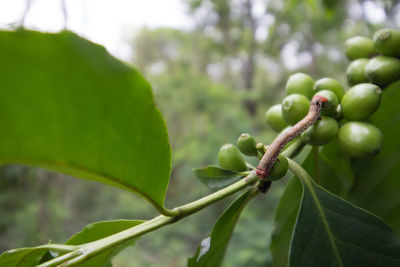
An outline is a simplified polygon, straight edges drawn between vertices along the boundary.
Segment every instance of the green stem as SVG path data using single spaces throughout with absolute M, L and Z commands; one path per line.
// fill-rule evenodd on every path
M 320 180 L 319 167 L 319 147 L 313 147 L 313 155 L 314 167 L 315 177 L 315 181 L 319 184 L 320 184 Z
M 283 155 L 287 157 L 292 158 L 296 157 L 301 151 L 304 147 L 306 145 L 300 137 L 297 137 L 297 138 L 293 140 L 291 144 L 282 152 Z
M 256 184 L 259 180 L 259 179 L 253 170 L 248 176 L 233 184 L 200 199 L 190 203 L 171 210 L 174 216 L 170 216 L 160 215 L 153 219 L 136 226 L 96 241 L 77 246 L 75 250 L 65 254 L 40 265 L 37 267 L 50 267 L 59 265 L 63 263 L 63 266 L 71 266 L 84 261 L 107 249 L 111 248 L 126 241 L 157 229 L 169 224 L 174 223 L 208 206 L 241 190 L 251 185 L 256 189 Z
M 51 244 L 47 244 L 39 246 L 36 248 L 41 248 L 48 249 L 53 251 L 64 252 L 70 252 L 75 250 L 80 247 L 79 246 L 69 245 Z

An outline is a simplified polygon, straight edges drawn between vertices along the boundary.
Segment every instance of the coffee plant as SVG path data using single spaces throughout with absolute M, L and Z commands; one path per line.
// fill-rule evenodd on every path
M 276 266 L 400 266 L 400 205 L 398 176 L 399 168 L 399 127 L 393 127 L 399 121 L 400 81 L 400 32 L 392 29 L 380 29 L 372 38 L 357 36 L 345 42 L 345 53 L 351 62 L 347 70 L 348 90 L 336 79 L 327 77 L 316 80 L 307 74 L 297 72 L 288 78 L 283 101 L 269 108 L 266 113 L 266 121 L 270 128 L 280 133 L 270 145 L 245 132 L 238 138 L 237 144 L 224 144 L 218 152 L 219 164 L 194 169 L 195 175 L 207 186 L 217 191 L 190 203 L 171 209 L 163 205 L 169 180 L 171 152 L 166 129 L 162 116 L 154 105 L 150 86 L 138 72 L 109 55 L 104 48 L 67 31 L 55 34 L 48 34 L 20 29 L 0 32 L 1 85 L 0 90 L 0 164 L 14 163 L 40 167 L 113 186 L 136 193 L 146 199 L 159 211 L 160 215 L 150 220 L 117 220 L 92 223 L 62 244 L 51 243 L 5 251 L 0 257 L 0 266 L 110 266 L 112 257 L 127 246 L 132 246 L 138 238 L 193 214 L 220 200 L 240 191 L 241 193 L 217 220 L 209 235 L 199 242 L 198 248 L 187 262 L 187 266 L 220 266 L 236 223 L 245 205 L 256 196 L 274 190 L 273 183 L 283 178 L 289 179 L 276 214 L 275 229 L 270 246 Z M 259 159 L 258 167 L 246 162 L 243 155 Z

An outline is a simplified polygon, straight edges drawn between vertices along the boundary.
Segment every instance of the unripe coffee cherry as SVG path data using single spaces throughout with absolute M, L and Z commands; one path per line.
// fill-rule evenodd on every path
M 350 64 L 347 69 L 346 76 L 349 85 L 355 85 L 361 83 L 365 83 L 369 82 L 369 79 L 366 74 L 366 65 L 368 64 L 369 60 L 370 59 L 363 58 L 359 58 L 361 59 L 357 59 L 350 63 Z
M 219 151 L 218 156 L 219 163 L 221 167 L 228 170 L 239 171 L 246 171 L 247 169 L 246 164 L 241 154 L 238 149 L 234 145 L 230 144 L 226 144 L 221 147 Z
M 395 56 L 400 57 L 400 31 L 399 31 L 392 29 L 379 29 L 375 34 L 373 40 L 375 49 L 381 53 L 386 56 Z
M 339 120 L 343 118 L 343 115 L 341 105 L 339 104 L 336 110 L 335 117 L 336 120 Z
M 344 88 L 343 87 L 340 83 L 340 82 L 332 78 L 328 78 L 330 77 L 326 78 L 323 78 L 316 81 L 314 85 L 314 91 L 317 92 L 324 90 L 328 90 L 333 92 L 336 96 L 339 101 L 341 100 L 345 92 Z
M 302 140 L 308 144 L 314 146 L 321 146 L 326 144 L 334 138 L 338 133 L 339 129 L 337 121 L 334 118 L 322 116 L 320 120 L 318 120 L 315 124 L 310 127 L 304 132 L 301 135 Z
M 383 136 L 380 130 L 375 126 L 369 123 L 365 122 L 356 122 L 355 121 L 346 123 L 341 127 L 340 127 L 338 136 L 339 146 L 342 151 L 353 157 L 358 158 L 363 158 L 377 155 L 381 149 L 383 141 Z
M 309 99 L 302 95 L 298 94 L 292 94 L 284 98 L 284 99 L 282 103 L 282 114 L 284 119 L 288 124 L 293 125 L 295 124 L 307 115 L 310 106 L 310 102 Z
M 400 60 L 396 58 L 392 57 L 382 56 L 379 56 L 372 58 L 366 66 L 366 72 L 367 76 L 370 80 L 370 82 L 379 86 L 383 88 L 384 87 L 399 79 L 400 79 Z
M 284 177 L 287 172 L 288 168 L 288 162 L 285 156 L 281 155 L 280 154 L 277 160 L 274 164 L 271 170 L 269 175 L 266 178 L 267 181 L 275 181 L 280 179 Z
M 368 58 L 375 53 L 374 45 L 372 40 L 366 37 L 360 36 L 356 36 L 349 39 L 345 42 L 345 53 L 346 55 L 349 60 L 354 60 L 360 58 Z
M 339 102 L 337 97 L 335 93 L 329 90 L 323 90 L 318 92 L 315 94 L 327 98 L 327 101 L 323 103 L 323 105 L 320 114 L 323 115 L 330 116 L 334 116 L 336 113 Z
M 261 155 L 264 155 L 266 151 L 266 148 L 264 144 L 260 142 L 256 144 L 256 147 L 257 151 L 261 153 Z
M 287 124 L 283 118 L 282 113 L 282 109 L 281 104 L 278 104 L 271 107 L 266 111 L 265 116 L 267 124 L 275 131 L 279 132 L 285 128 L 286 126 L 287 128 Z
M 244 134 L 241 134 L 237 141 L 238 147 L 240 151 L 244 154 L 248 156 L 257 156 L 257 151 L 256 146 L 257 142 L 256 141 L 252 136 L 247 133 L 242 133 Z
M 350 120 L 362 120 L 366 119 L 372 115 L 378 108 L 380 104 L 382 90 L 379 87 L 373 84 L 367 83 L 362 83 L 354 86 L 347 91 L 343 98 L 341 103 L 341 107 L 342 113 L 344 117 Z
M 311 99 L 314 93 L 313 89 L 314 81 L 309 75 L 302 73 L 296 73 L 292 75 L 291 75 L 288 80 L 286 84 L 286 95 L 299 94 Z

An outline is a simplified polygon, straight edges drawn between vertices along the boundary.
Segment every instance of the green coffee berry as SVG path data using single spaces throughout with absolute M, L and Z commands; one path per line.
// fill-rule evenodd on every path
M 379 87 L 373 84 L 367 83 L 363 83 L 354 86 L 347 91 L 342 100 L 341 105 L 341 109 L 344 117 L 350 120 L 362 120 L 366 119 L 372 115 L 378 108 L 380 104 L 382 90 Z
M 358 158 L 363 158 L 377 155 L 381 149 L 383 141 L 383 136 L 380 130 L 375 126 L 369 123 L 365 122 L 357 122 L 354 121 L 345 123 L 342 127 L 340 127 L 338 136 L 339 146 L 342 151 L 353 157 Z
M 345 92 L 344 88 L 343 87 L 340 83 L 340 82 L 332 78 L 324 78 L 317 80 L 314 85 L 314 91 L 318 92 L 319 91 L 325 90 L 329 90 L 333 92 L 337 97 L 339 101 L 341 100 Z
M 333 116 L 336 114 L 337 108 L 339 104 L 339 101 L 336 95 L 333 91 L 326 90 L 322 90 L 317 92 L 316 95 L 319 95 L 324 97 L 328 99 L 328 101 L 323 103 L 323 105 L 320 114 L 323 115 L 329 116 Z
M 396 58 L 392 57 L 382 56 L 378 56 L 373 58 L 372 58 L 366 66 L 366 73 L 371 82 L 383 88 L 384 87 L 399 79 L 400 79 L 400 60 Z
M 296 73 L 292 75 L 291 75 L 288 80 L 286 84 L 286 95 L 299 94 L 311 99 L 314 93 L 313 89 L 314 81 L 309 75 L 302 73 Z
M 360 58 L 368 58 L 375 53 L 374 45 L 372 40 L 369 38 L 361 36 L 356 36 L 349 39 L 345 42 L 345 53 L 348 59 L 350 60 L 354 60 Z
M 292 94 L 284 98 L 284 99 L 282 103 L 282 114 L 284 119 L 288 124 L 293 125 L 295 124 L 307 115 L 310 105 L 310 101 L 305 96 L 298 94 Z
M 280 154 L 277 160 L 274 164 L 271 170 L 269 175 L 266 178 L 267 181 L 275 181 L 280 179 L 284 177 L 287 172 L 288 168 L 288 162 L 285 156 L 281 155 Z
M 331 117 L 322 116 L 320 120 L 319 120 L 305 131 L 301 135 L 302 140 L 308 144 L 314 146 L 319 146 L 327 144 L 330 141 L 338 134 L 339 129 L 337 121 Z
M 287 124 L 283 118 L 282 113 L 282 109 L 281 104 L 278 104 L 271 107 L 266 111 L 265 116 L 266 121 L 269 126 L 275 131 L 279 132 L 287 126 Z
M 260 142 L 256 144 L 256 148 L 258 152 L 259 152 L 263 155 L 266 151 L 266 148 L 264 144 Z
M 238 149 L 234 145 L 230 144 L 226 144 L 221 147 L 219 151 L 218 156 L 219 163 L 221 167 L 228 170 L 239 171 L 246 171 L 247 169 L 246 164 L 243 158 Z
M 238 147 L 240 151 L 244 154 L 248 156 L 257 156 L 257 151 L 256 146 L 257 142 L 256 141 L 252 136 L 247 133 L 242 133 L 244 134 L 241 134 L 237 141 Z
M 369 61 L 369 59 L 363 58 L 359 58 L 361 59 L 357 59 L 350 63 L 350 64 L 347 69 L 346 75 L 347 79 L 349 85 L 355 85 L 361 83 L 365 83 L 369 82 L 369 78 L 367 77 L 365 69 Z
M 375 49 L 381 53 L 386 56 L 400 56 L 400 31 L 399 31 L 392 29 L 379 29 L 375 34 L 373 40 Z
M 340 103 L 337 107 L 335 115 L 335 119 L 338 120 L 342 119 L 343 117 L 342 109 Z

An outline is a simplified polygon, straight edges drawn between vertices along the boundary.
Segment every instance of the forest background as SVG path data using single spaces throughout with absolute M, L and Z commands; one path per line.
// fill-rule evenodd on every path
M 317 79 L 331 76 L 346 85 L 345 72 L 348 62 L 343 52 L 344 40 L 355 35 L 372 36 L 376 29 L 384 27 L 400 28 L 400 1 L 309 0 L 305 1 L 253 0 L 181 0 L 190 27 L 143 27 L 138 30 L 123 29 L 124 53 L 123 59 L 140 71 L 152 85 L 156 102 L 167 124 L 172 150 L 172 170 L 166 205 L 171 208 L 191 201 L 211 192 L 193 175 L 192 168 L 216 163 L 218 148 L 225 143 L 235 143 L 240 133 L 247 132 L 268 144 L 277 134 L 266 126 L 264 118 L 265 110 L 283 98 L 285 82 L 291 73 L 302 71 Z M 32 246 L 50 241 L 62 243 L 86 225 L 96 221 L 122 218 L 129 219 L 135 218 L 148 219 L 158 214 L 146 201 L 131 193 L 97 183 L 76 179 L 39 169 L 7 164 L 0 169 L 0 252 L 17 247 Z M 126 249 L 113 260 L 114 266 L 183 266 L 232 198 L 220 202 L 205 210 L 182 221 L 141 238 L 135 247 Z M 225 266 L 270 266 L 271 255 L 268 249 L 273 228 L 274 213 L 287 180 L 274 183 L 274 189 L 269 194 L 260 196 L 249 204 L 240 218 L 225 258 Z M 0 24 L 1 28 L 15 28 L 14 22 Z M 68 29 L 68 0 L 66 6 L 66 24 Z M 31 9 L 35 8 L 35 1 L 31 1 Z

